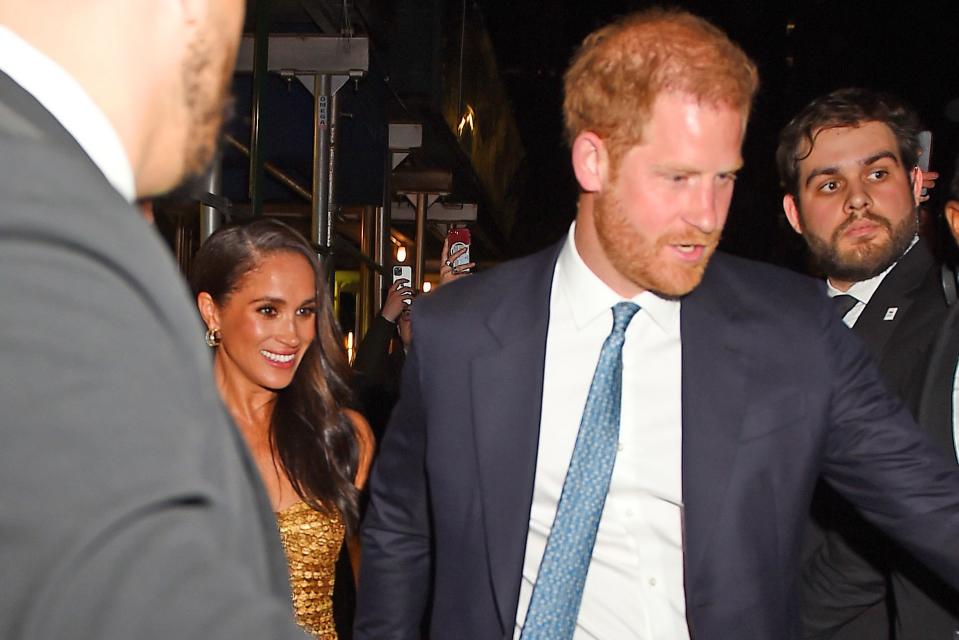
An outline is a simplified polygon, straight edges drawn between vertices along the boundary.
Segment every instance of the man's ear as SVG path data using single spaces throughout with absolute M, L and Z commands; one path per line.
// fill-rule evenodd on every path
M 914 194 L 914 203 L 919 206 L 923 187 L 923 171 L 918 167 L 914 167 L 911 173 L 913 196 Z
M 959 244 L 959 201 L 955 200 L 948 200 L 944 209 L 944 215 L 952 235 L 956 243 Z
M 572 145 L 572 165 L 578 182 L 582 190 L 588 193 L 593 193 L 601 191 L 605 185 L 608 173 L 608 152 L 602 138 L 590 131 L 585 131 L 577 135 Z
M 218 307 L 210 294 L 204 291 L 197 294 L 197 305 L 202 319 L 208 329 L 215 329 L 219 328 Z
M 800 218 L 798 208 L 794 196 L 790 194 L 786 194 L 783 198 L 783 207 L 787 220 L 796 233 L 802 234 L 801 218 Z

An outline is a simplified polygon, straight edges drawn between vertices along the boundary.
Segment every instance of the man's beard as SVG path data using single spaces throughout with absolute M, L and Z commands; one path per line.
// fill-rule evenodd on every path
M 676 299 L 691 292 L 701 281 L 708 261 L 718 245 L 720 230 L 709 234 L 694 230 L 672 234 L 653 239 L 643 234 L 633 226 L 616 195 L 597 194 L 594 204 L 594 219 L 600 245 L 617 272 L 642 289 L 650 291 L 664 298 Z M 689 265 L 669 262 L 662 255 L 663 249 L 676 244 L 704 245 L 705 251 L 703 258 L 699 262 Z
M 180 191 L 196 189 L 206 175 L 217 150 L 222 124 L 232 116 L 233 104 L 229 91 L 233 68 L 231 63 L 235 57 L 224 50 L 216 51 L 215 46 L 223 46 L 222 41 L 211 34 L 201 34 L 190 44 L 187 60 L 182 67 L 181 78 L 188 119 L 186 137 L 183 152 L 183 162 L 184 172 Z
M 914 207 L 910 214 L 906 216 L 895 226 L 885 217 L 868 211 L 860 216 L 850 217 L 834 230 L 828 242 L 804 229 L 802 234 L 813 257 L 824 274 L 831 279 L 846 282 L 857 282 L 866 280 L 880 274 L 901 258 L 909 247 L 918 230 L 917 211 Z M 879 225 L 886 230 L 888 237 L 887 241 L 878 245 L 873 242 L 857 244 L 841 254 L 839 246 L 842 234 L 849 226 L 861 220 L 867 220 Z

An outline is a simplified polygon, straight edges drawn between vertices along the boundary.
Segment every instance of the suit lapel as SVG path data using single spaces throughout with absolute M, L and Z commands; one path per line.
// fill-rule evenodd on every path
M 703 283 L 682 301 L 681 318 L 682 365 L 682 483 L 684 509 L 684 536 L 687 594 L 695 580 L 709 545 L 709 539 L 722 507 L 734 465 L 746 402 L 746 370 L 749 336 L 745 318 L 737 318 L 735 310 L 737 295 L 717 280 L 714 266 L 709 270 Z
M 510 294 L 502 299 L 486 320 L 493 348 L 471 362 L 471 372 L 475 445 L 477 453 L 489 566 L 498 609 L 504 630 L 512 627 L 519 593 L 533 490 L 541 413 L 545 353 L 552 275 L 560 244 L 531 258 L 532 262 L 522 273 L 527 279 L 522 286 L 511 282 Z
M 886 345 L 903 318 L 908 317 L 908 311 L 913 302 L 915 293 L 923 284 L 925 275 L 934 262 L 924 242 L 920 240 L 897 264 L 887 275 L 879 286 L 853 327 L 853 331 L 862 338 L 870 352 L 874 354 L 877 361 L 882 361 Z

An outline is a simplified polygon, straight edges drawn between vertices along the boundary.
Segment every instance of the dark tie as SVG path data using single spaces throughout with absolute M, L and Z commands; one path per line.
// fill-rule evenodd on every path
M 627 326 L 639 308 L 635 303 L 621 302 L 612 307 L 614 319 L 612 331 L 604 342 L 591 384 L 556 514 L 547 542 L 521 635 L 521 640 L 564 640 L 572 638 L 598 527 L 609 486 L 618 444 L 622 388 L 622 350 Z
M 837 310 L 841 318 L 845 318 L 846 314 L 859 302 L 858 299 L 851 295 L 847 294 L 840 294 L 835 296 L 831 299 Z

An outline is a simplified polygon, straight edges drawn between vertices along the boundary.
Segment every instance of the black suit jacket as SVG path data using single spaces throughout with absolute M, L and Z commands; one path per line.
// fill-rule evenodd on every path
M 899 395 L 914 416 L 918 415 L 920 398 L 938 332 L 948 312 L 948 308 L 942 288 L 940 263 L 933 257 L 924 241 L 920 240 L 885 277 L 852 329 L 861 338 L 869 351 L 875 357 L 882 377 L 891 390 Z M 895 310 L 894 318 L 886 320 L 890 310 Z
M 896 640 L 922 640 L 954 637 L 959 630 L 959 591 L 948 586 L 924 567 L 899 554 L 896 572 L 891 576 L 897 613 Z M 959 305 L 954 304 L 942 324 L 932 352 L 932 357 L 919 405 L 919 425 L 929 436 L 934 445 L 951 461 L 956 461 L 956 446 L 954 432 L 954 422 L 957 411 L 953 396 L 953 388 L 959 353 Z
M 167 248 L 134 208 L 119 195 L 74 140 L 30 95 L 0 72 L 0 474 L 0 637 L 12 640 L 65 638 L 92 640 L 143 638 L 305 638 L 292 620 L 287 571 L 272 514 L 255 468 L 219 399 L 195 309 Z
M 876 522 L 959 585 L 959 469 L 943 461 L 915 428 L 902 404 L 886 394 L 868 354 L 835 316 L 820 283 L 764 265 L 717 254 L 700 286 L 682 301 L 682 440 L 686 603 L 688 624 L 696 640 L 799 638 L 798 586 L 799 548 L 815 480 L 821 472 Z M 416 303 L 413 346 L 404 371 L 403 388 L 372 475 L 370 507 L 362 531 L 363 555 L 355 638 L 417 638 L 424 611 L 432 638 L 512 638 L 524 556 L 537 453 L 550 288 L 558 247 L 449 285 Z
M 814 503 L 814 515 L 824 527 L 824 536 L 818 529 L 811 536 L 817 546 L 803 571 L 803 618 L 807 637 L 826 637 L 838 640 L 873 640 L 890 637 L 890 619 L 897 630 L 896 639 L 951 639 L 957 627 L 955 615 L 933 601 L 954 602 L 959 596 L 887 540 L 886 536 L 860 518 L 850 505 L 826 488 L 821 488 Z M 901 397 L 914 416 L 919 416 L 920 400 L 933 354 L 935 341 L 948 310 L 941 284 L 941 268 L 922 240 L 909 251 L 885 277 L 852 329 L 861 338 L 876 360 L 882 377 L 889 389 Z M 941 429 L 920 418 L 921 427 L 936 441 L 942 441 Z M 951 424 L 947 433 L 951 443 Z
M 400 380 L 405 359 L 405 354 L 398 337 L 396 324 L 385 319 L 382 315 L 378 315 L 373 321 L 363 339 L 358 346 L 353 364 L 354 378 L 353 386 L 355 394 L 366 417 L 371 425 L 376 441 L 380 442 L 390 415 L 399 395 Z M 392 353 L 389 349 L 394 337 L 397 344 Z

